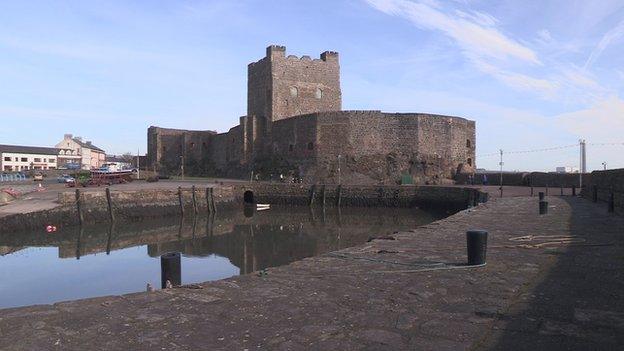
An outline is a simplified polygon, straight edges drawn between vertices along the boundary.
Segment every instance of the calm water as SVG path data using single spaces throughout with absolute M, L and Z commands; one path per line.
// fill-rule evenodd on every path
M 182 283 L 186 284 L 221 279 L 281 265 L 305 258 L 363 243 L 371 237 L 408 229 L 442 218 L 444 214 L 427 212 L 417 209 L 361 208 L 344 208 L 339 212 L 334 209 L 312 211 L 308 208 L 288 207 L 246 214 L 241 212 L 219 213 L 216 217 L 191 219 L 181 223 L 179 217 L 123 224 L 111 227 L 107 224 L 95 227 L 61 229 L 54 233 L 46 233 L 43 227 L 41 231 L 26 233 L 0 233 L 0 308 L 49 303 L 74 299 L 144 291 L 148 283 L 159 289 L 161 284 L 160 255 L 169 252 L 181 252 Z

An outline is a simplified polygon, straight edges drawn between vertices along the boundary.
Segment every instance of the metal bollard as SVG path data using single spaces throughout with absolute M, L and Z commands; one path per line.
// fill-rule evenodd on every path
M 544 192 L 540 192 L 538 193 L 539 197 L 539 200 L 542 201 L 543 201 L 545 197 L 545 193 Z
M 572 196 L 576 196 L 576 185 L 572 185 Z
M 564 188 L 562 184 L 560 187 L 560 195 L 563 196 L 564 194 Z
M 535 187 L 531 186 L 531 191 L 530 196 L 533 197 L 534 195 L 534 188 Z
M 547 196 L 549 193 L 549 187 L 550 186 L 546 185 L 546 190 L 545 188 L 546 191 L 545 192 Z
M 610 213 L 614 213 L 615 211 L 615 205 L 614 194 L 615 193 L 611 192 L 609 197 L 608 208 L 608 212 Z
M 172 286 L 177 286 L 181 285 L 181 256 L 179 252 L 175 252 L 171 253 L 166 253 L 161 256 L 161 288 L 165 290 L 168 280 Z
M 547 214 L 548 210 L 548 202 L 543 200 L 539 202 L 539 214 L 542 215 Z
M 467 244 L 467 249 L 468 265 L 481 265 L 486 263 L 487 240 L 488 232 L 484 230 L 471 230 L 466 232 Z

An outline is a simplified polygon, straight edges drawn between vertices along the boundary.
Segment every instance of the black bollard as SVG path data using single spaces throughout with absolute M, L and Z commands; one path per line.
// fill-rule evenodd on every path
M 161 285 L 162 289 L 165 289 L 167 280 L 173 286 L 177 286 L 181 285 L 181 257 L 180 253 L 176 252 L 166 253 L 161 256 Z
M 533 197 L 534 195 L 534 188 L 532 185 L 531 187 L 530 191 L 531 189 L 530 196 Z
M 564 188 L 562 184 L 560 187 L 560 195 L 563 196 L 564 194 Z
M 572 185 L 572 196 L 576 196 L 576 185 Z
M 614 213 L 615 211 L 615 205 L 614 194 L 615 193 L 611 192 L 609 197 L 608 208 L 608 212 L 610 213 Z
M 486 259 L 487 241 L 488 232 L 484 230 L 472 230 L 466 232 L 467 243 L 467 247 L 468 265 L 482 265 L 486 263 Z
M 542 201 L 543 201 L 545 197 L 545 193 L 544 192 L 540 192 L 538 193 L 539 197 L 539 200 Z
M 549 187 L 547 183 L 545 191 L 546 190 L 545 192 L 547 196 L 549 193 Z
M 539 202 L 539 214 L 542 215 L 547 214 L 548 210 L 548 202 L 543 200 Z
M 593 187 L 593 202 L 596 203 L 598 202 L 598 188 L 595 184 Z

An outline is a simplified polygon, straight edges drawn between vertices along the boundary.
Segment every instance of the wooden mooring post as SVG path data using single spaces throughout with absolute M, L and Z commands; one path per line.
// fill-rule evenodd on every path
M 208 214 L 212 213 L 211 202 L 211 188 L 209 187 L 208 186 L 205 190 L 206 204 L 207 208 L 207 212 Z
M 113 222 L 115 221 L 115 217 L 114 214 L 112 201 L 111 192 L 109 187 L 108 186 L 105 190 L 106 194 L 108 209 L 110 221 Z
M 211 200 L 212 213 L 216 214 L 217 213 L 217 209 L 214 196 L 214 188 L 210 188 L 210 202 Z
M 82 225 L 84 221 L 84 216 L 82 210 L 82 206 L 81 193 L 80 189 L 76 189 L 75 194 L 77 210 L 78 214 L 79 223 L 82 227 Z
M 178 193 L 180 212 L 181 216 L 184 217 L 184 201 L 182 192 L 182 188 L 180 187 L 178 187 Z
M 336 203 L 337 207 L 340 207 L 341 205 L 342 187 L 341 185 L 338 185 L 337 190 L 337 199 Z
M 311 187 L 310 192 L 309 206 L 313 206 L 316 194 L 316 186 L 314 183 Z
M 198 213 L 198 210 L 196 198 L 196 188 L 194 184 L 192 187 L 192 201 L 194 213 L 195 217 Z

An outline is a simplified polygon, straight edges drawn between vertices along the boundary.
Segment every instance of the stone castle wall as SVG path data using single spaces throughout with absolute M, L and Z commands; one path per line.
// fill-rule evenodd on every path
M 413 175 L 416 181 L 423 182 L 450 179 L 461 169 L 474 160 L 474 123 L 463 118 L 420 114 L 393 114 L 376 111 L 335 111 L 299 116 L 276 122 L 273 127 L 273 142 L 275 154 L 280 155 L 286 159 L 287 163 L 299 165 L 305 169 L 299 169 L 306 180 L 337 182 L 339 165 L 342 181 L 350 181 L 356 183 L 388 183 L 393 184 L 399 181 L 402 175 Z
M 334 52 L 323 52 L 318 60 L 307 57 L 286 56 L 284 46 L 269 46 L 264 58 L 248 66 L 248 115 L 240 118 L 240 123 L 225 133 L 183 131 L 151 127 L 148 133 L 150 164 L 156 163 L 164 169 L 180 170 L 180 155 L 184 155 L 189 173 L 200 171 L 206 175 L 248 177 L 252 172 L 264 179 L 275 178 L 281 175 L 299 177 L 311 182 L 338 182 L 338 176 L 344 182 L 364 184 L 395 184 L 408 177 L 419 183 L 446 183 L 459 173 L 474 172 L 475 123 L 462 118 L 436 115 L 409 113 L 383 113 L 379 111 L 341 111 L 340 71 L 338 54 Z M 196 145 L 206 146 L 197 150 Z M 198 164 L 202 167 L 189 167 Z
M 332 52 L 325 52 L 321 54 L 320 59 L 312 59 L 308 56 L 299 57 L 293 56 L 286 56 L 286 49 L 282 46 L 269 46 L 267 50 L 266 57 L 248 66 L 248 116 L 265 116 L 272 122 L 293 116 L 323 111 L 341 111 L 340 73 L 338 53 Z
M 217 133 L 213 131 L 197 131 L 174 129 L 163 128 L 151 126 L 148 130 L 148 161 L 150 168 L 154 168 L 168 173 L 174 170 L 179 170 L 183 159 L 188 172 L 201 172 L 204 167 L 205 162 L 211 158 L 213 137 Z

